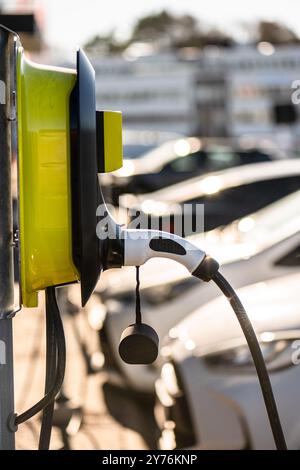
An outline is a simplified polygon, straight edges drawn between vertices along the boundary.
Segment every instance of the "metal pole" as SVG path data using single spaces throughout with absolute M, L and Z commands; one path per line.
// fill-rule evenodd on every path
M 14 86 L 14 62 L 15 46 L 14 35 L 0 26 L 0 450 L 15 449 L 15 433 L 10 429 L 9 422 L 13 417 L 14 409 L 13 357 L 12 318 L 14 311 L 14 287 L 13 264 L 13 231 L 11 185 L 12 124 L 15 119 L 14 102 L 15 91 Z

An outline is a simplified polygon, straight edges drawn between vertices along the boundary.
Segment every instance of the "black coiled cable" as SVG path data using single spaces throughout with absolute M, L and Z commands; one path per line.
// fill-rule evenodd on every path
M 55 288 L 49 288 L 46 289 L 46 365 L 45 388 L 45 396 L 50 390 L 52 385 L 55 380 L 57 365 L 57 352 L 56 331 L 53 319 L 53 313 L 55 309 L 56 298 L 55 297 Z M 43 410 L 39 441 L 39 450 L 45 450 L 49 449 L 51 437 L 53 416 L 55 402 L 54 398 Z
M 48 448 L 50 440 L 54 401 L 61 388 L 64 379 L 66 360 L 66 349 L 64 331 L 55 293 L 55 287 L 48 287 L 46 290 L 46 314 L 47 340 L 45 392 L 45 396 L 33 406 L 21 414 L 16 416 L 14 424 L 18 425 L 28 420 L 41 411 L 44 410 L 42 421 L 39 448 L 44 449 Z

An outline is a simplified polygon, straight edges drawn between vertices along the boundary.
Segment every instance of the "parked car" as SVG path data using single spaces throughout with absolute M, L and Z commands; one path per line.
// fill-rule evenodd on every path
M 182 137 L 181 135 L 175 133 L 169 132 L 150 131 L 146 130 L 142 131 L 137 130 L 125 129 L 123 132 L 123 156 L 125 160 L 134 159 L 140 158 L 147 153 L 155 149 L 155 148 L 172 139 L 178 139 Z
M 274 449 L 274 444 L 256 373 L 249 350 L 237 320 L 224 296 L 220 296 L 196 310 L 170 331 L 170 339 L 163 349 L 166 361 L 162 368 L 160 377 L 156 383 L 156 390 L 158 401 L 156 407 L 156 418 L 161 430 L 160 448 L 164 449 L 188 447 L 203 449 Z M 293 449 L 300 449 L 300 410 L 298 406 L 300 383 L 300 342 L 299 289 L 300 273 L 258 283 L 241 289 L 238 293 L 256 330 L 265 361 L 268 368 L 288 448 Z M 298 250 L 298 263 L 300 263 L 300 250 Z
M 187 236 L 194 232 L 196 226 L 198 233 L 201 229 L 207 231 L 213 229 L 221 225 L 225 225 L 234 220 L 256 211 L 277 200 L 299 189 L 300 185 L 300 160 L 293 159 L 279 161 L 259 163 L 232 168 L 194 178 L 153 193 L 137 197 L 132 196 L 122 198 L 122 207 L 129 211 L 132 226 L 134 229 L 137 221 L 145 228 L 161 228 L 166 231 L 173 232 L 179 235 Z
M 281 276 L 299 270 L 300 259 L 297 255 L 300 250 L 300 190 L 271 205 L 224 228 L 220 228 L 207 233 L 189 238 L 222 264 L 222 270 L 236 288 L 275 277 Z M 103 273 L 100 285 L 104 291 L 99 293 L 102 300 L 101 309 L 102 315 L 101 328 L 99 332 L 101 347 L 105 357 L 105 366 L 109 381 L 117 385 L 147 393 L 153 393 L 155 379 L 157 378 L 159 362 L 149 366 L 132 366 L 124 363 L 118 355 L 118 346 L 122 330 L 134 321 L 135 309 L 135 270 L 131 268 L 124 268 L 113 273 Z M 149 261 L 141 269 L 141 296 L 143 321 L 155 328 L 161 339 L 171 328 L 196 309 L 216 296 L 218 292 L 213 283 L 205 283 L 191 277 L 184 267 L 170 260 L 157 258 Z M 106 314 L 102 314 L 105 308 Z
M 101 184 L 106 202 L 117 205 L 119 196 L 123 191 L 123 187 L 127 177 L 131 172 L 132 167 L 147 154 L 166 142 L 185 137 L 180 134 L 173 132 L 167 132 L 144 130 L 143 131 L 130 129 L 125 129 L 123 132 L 123 168 L 116 173 L 106 173 L 101 175 Z M 117 182 L 117 181 L 123 182 L 120 187 Z
M 156 148 L 134 160 L 125 158 L 123 167 L 114 174 L 113 184 L 122 192 L 135 193 L 135 194 L 155 191 L 197 175 L 241 165 L 287 158 L 287 154 L 282 152 L 275 146 L 259 140 L 225 139 L 220 139 L 189 137 L 181 137 L 166 142 Z

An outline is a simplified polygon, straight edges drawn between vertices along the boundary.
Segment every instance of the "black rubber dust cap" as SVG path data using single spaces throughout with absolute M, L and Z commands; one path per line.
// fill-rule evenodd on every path
M 150 364 L 154 362 L 158 355 L 159 339 L 157 334 L 153 328 L 146 324 L 142 323 L 138 323 L 128 326 L 122 333 L 119 346 L 119 354 L 123 361 L 129 364 Z

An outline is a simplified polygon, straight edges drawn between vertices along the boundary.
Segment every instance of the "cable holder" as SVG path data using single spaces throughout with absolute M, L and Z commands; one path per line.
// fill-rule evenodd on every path
M 142 322 L 140 294 L 140 267 L 136 265 L 136 299 L 135 318 L 135 322 L 127 327 L 122 333 L 119 346 L 119 354 L 123 361 L 129 364 L 151 364 L 157 359 L 159 346 L 159 338 L 155 330 L 150 326 Z

